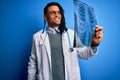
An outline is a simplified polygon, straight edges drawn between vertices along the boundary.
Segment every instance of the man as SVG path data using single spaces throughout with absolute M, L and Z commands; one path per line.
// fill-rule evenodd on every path
M 33 41 L 32 50 L 28 67 L 28 80 L 80 80 L 80 72 L 79 68 L 78 57 L 80 58 L 87 59 L 95 54 L 97 50 L 97 47 L 103 38 L 102 27 L 98 26 L 96 27 L 95 32 L 93 36 L 92 42 L 90 47 L 83 46 L 81 42 L 80 41 L 78 42 L 79 46 L 78 48 L 73 48 L 74 37 L 74 33 L 72 30 L 68 29 L 67 28 L 65 24 L 64 11 L 60 4 L 55 2 L 50 2 L 52 3 L 49 3 L 45 6 L 44 11 L 45 28 L 42 30 L 33 35 Z M 46 25 L 46 21 L 47 23 L 47 28 Z

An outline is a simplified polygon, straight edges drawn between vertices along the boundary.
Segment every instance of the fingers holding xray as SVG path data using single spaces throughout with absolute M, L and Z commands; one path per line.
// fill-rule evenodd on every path
M 102 41 L 103 37 L 103 33 L 102 30 L 103 32 L 103 27 L 101 26 L 96 25 L 95 30 L 92 41 L 92 43 L 97 44 L 98 44 Z

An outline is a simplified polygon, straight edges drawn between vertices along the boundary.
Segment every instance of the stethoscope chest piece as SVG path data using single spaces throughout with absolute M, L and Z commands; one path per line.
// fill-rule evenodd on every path
M 68 50 L 71 52 L 75 51 L 74 50 L 74 48 L 72 47 Z

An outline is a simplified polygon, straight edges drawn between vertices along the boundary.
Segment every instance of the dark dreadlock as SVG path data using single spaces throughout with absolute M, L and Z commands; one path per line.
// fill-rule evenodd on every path
M 51 2 L 47 4 L 44 9 L 44 15 L 46 15 L 49 7 L 55 5 L 56 7 L 57 5 L 60 10 L 61 16 L 62 14 L 61 24 L 60 24 L 58 29 L 60 30 L 60 33 L 64 33 L 62 32 L 67 31 L 66 23 L 65 22 L 64 11 L 62 7 L 59 3 L 55 2 Z M 46 25 L 46 21 L 44 19 L 44 27 Z

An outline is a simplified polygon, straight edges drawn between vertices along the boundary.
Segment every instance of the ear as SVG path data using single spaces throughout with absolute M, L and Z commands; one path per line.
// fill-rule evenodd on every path
M 48 21 L 47 20 L 47 17 L 48 16 L 44 15 L 44 20 Z

